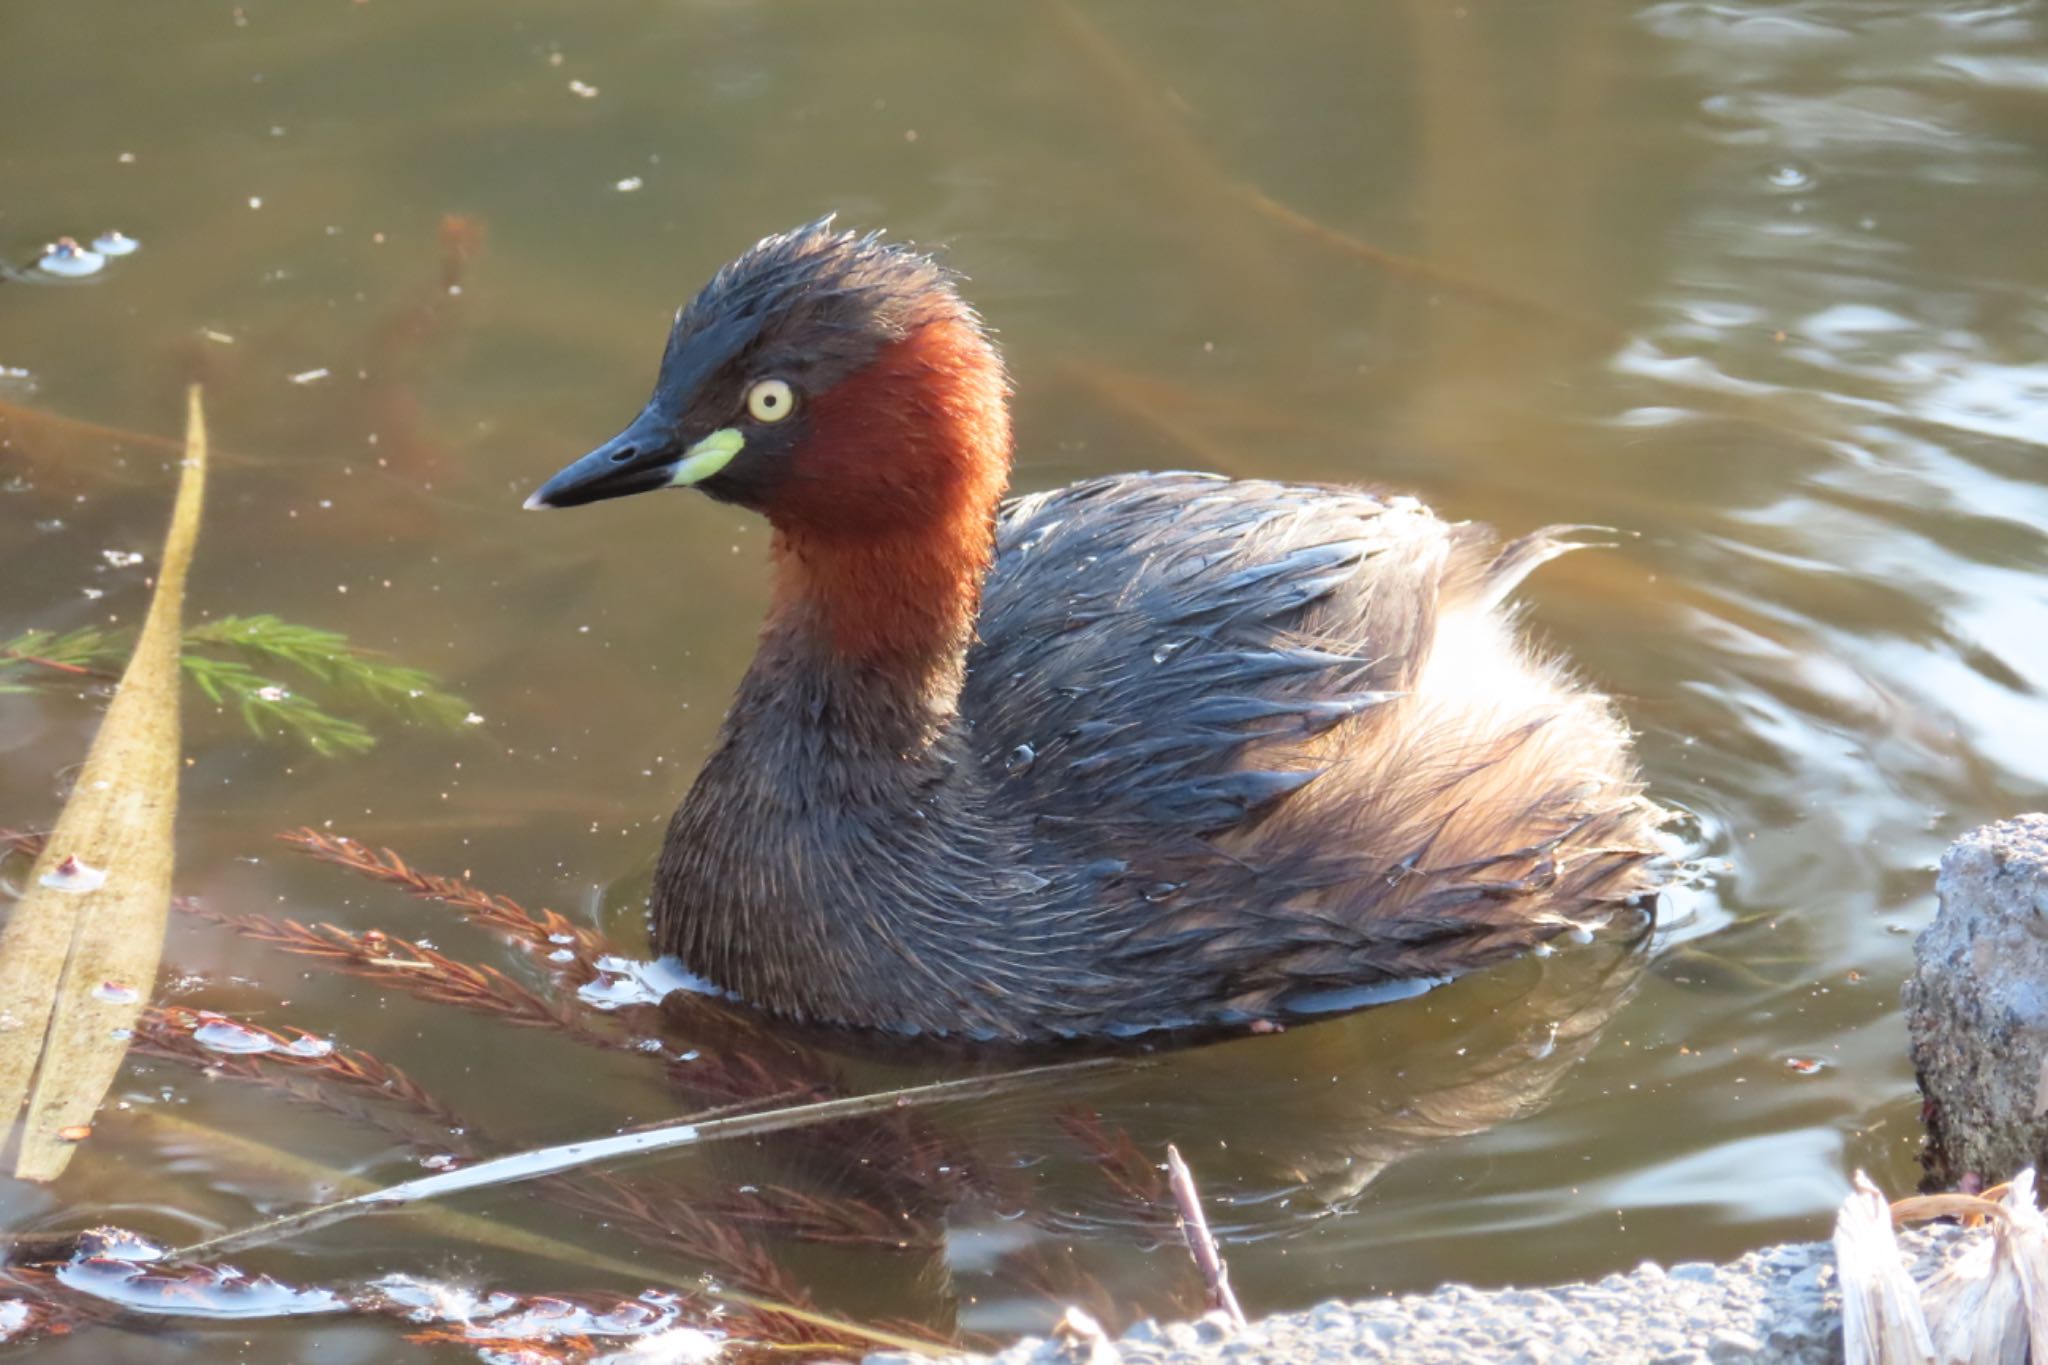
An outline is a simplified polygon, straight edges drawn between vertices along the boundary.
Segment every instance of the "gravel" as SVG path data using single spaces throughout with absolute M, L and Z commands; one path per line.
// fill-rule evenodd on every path
M 1071 1314 L 1051 1339 L 1027 1339 L 991 1357 L 957 1357 L 992 1365 L 1332 1365 L 1336 1362 L 1398 1362 L 1402 1365 L 1734 1365 L 1821 1365 L 1841 1359 L 1841 1322 L 1832 1251 L 1824 1242 L 1767 1247 L 1728 1264 L 1687 1263 L 1665 1268 L 1652 1263 L 1595 1282 L 1534 1289 L 1481 1290 L 1453 1284 L 1426 1295 L 1327 1303 L 1262 1319 L 1239 1332 L 1217 1313 L 1193 1323 L 1140 1322 L 1115 1341 L 1090 1333 L 1085 1315 Z M 1922 1282 L 1959 1249 L 1968 1235 L 1946 1226 L 1904 1233 L 1899 1240 Z M 870 1355 L 866 1365 L 929 1365 L 908 1355 Z

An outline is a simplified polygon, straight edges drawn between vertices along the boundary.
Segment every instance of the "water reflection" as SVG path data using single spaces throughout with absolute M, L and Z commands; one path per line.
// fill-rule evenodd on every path
M 1046 1326 L 1055 1300 L 1087 1299 L 1113 1324 L 1138 1313 L 1190 1310 L 1189 1266 L 1176 1256 L 1142 1276 L 1125 1266 L 1113 1291 L 1100 1277 L 1108 1262 L 1170 1244 L 1177 1237 L 1156 1154 L 1179 1136 L 1199 1131 L 1207 1192 L 1229 1209 L 1218 1228 L 1239 1242 L 1287 1236 L 1293 1226 L 1343 1213 L 1390 1166 L 1412 1152 L 1530 1114 L 1591 1047 L 1639 980 L 1647 937 L 1641 932 L 1478 975 L 1411 1002 L 1287 1032 L 1155 1054 L 1147 1048 L 1118 1068 L 1007 1083 L 987 1103 L 885 1113 L 771 1134 L 745 1153 L 544 1175 L 513 1195 L 595 1215 L 648 1249 L 710 1270 L 742 1298 L 634 1319 L 648 1330 L 723 1322 L 744 1340 L 788 1340 L 775 1314 L 719 1317 L 760 1298 L 811 1312 L 812 1298 L 778 1262 L 807 1245 L 878 1252 L 898 1262 L 920 1319 L 945 1334 Z M 153 1315 L 247 1318 L 391 1310 L 390 1292 L 290 1284 L 219 1263 L 220 1254 L 252 1245 L 239 1235 L 208 1251 L 174 1252 L 120 1229 L 101 1229 L 67 1250 L 44 1236 L 17 1244 L 15 1259 L 32 1276 L 53 1254 L 55 1282 L 97 1304 Z M 422 1093 L 403 1073 L 361 1054 L 290 1046 L 281 1034 L 205 1012 L 173 1011 L 145 1015 L 144 1050 L 290 1093 L 402 1135 L 355 1101 L 314 1083 L 363 1085 L 436 1125 L 405 1140 L 435 1148 L 435 1170 L 499 1144 Z M 746 1092 L 788 1103 L 843 1087 L 841 1065 L 875 1077 L 914 1060 L 875 1043 L 834 1061 L 704 997 L 671 996 L 666 1006 L 672 1054 L 652 1050 L 681 1101 Z M 1271 1075 L 1258 1107 L 1219 1111 L 1214 1097 L 1246 1073 Z M 501 1320 L 518 1302 L 502 1295 L 485 1338 L 517 1337 Z M 460 1215 L 438 1215 L 435 1226 L 454 1232 Z M 671 1310 L 702 1293 L 667 1297 Z

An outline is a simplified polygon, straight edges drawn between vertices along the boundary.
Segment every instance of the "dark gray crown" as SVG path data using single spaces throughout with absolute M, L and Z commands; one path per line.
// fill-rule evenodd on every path
M 957 274 L 910 246 L 885 242 L 879 232 L 834 231 L 830 214 L 810 224 L 765 238 L 719 270 L 675 320 L 664 361 L 693 351 L 694 370 L 745 355 L 754 362 L 828 372 L 855 370 L 889 342 L 898 340 L 920 324 L 948 316 L 973 318 L 956 291 Z

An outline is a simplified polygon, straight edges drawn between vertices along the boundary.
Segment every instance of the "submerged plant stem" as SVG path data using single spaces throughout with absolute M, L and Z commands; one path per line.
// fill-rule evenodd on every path
M 508 897 L 487 892 L 457 878 L 428 873 L 411 866 L 391 848 L 374 849 L 347 836 L 330 836 L 306 826 L 279 834 L 277 839 L 309 857 L 402 889 L 416 898 L 445 903 L 472 922 L 494 931 L 520 946 L 547 954 L 564 945 L 573 948 L 575 975 L 583 981 L 598 974 L 597 959 L 617 951 L 599 930 L 578 925 L 551 910 L 530 911 Z
M 775 1132 L 996 1093 L 1022 1081 L 1142 1064 L 1108 1057 L 1029 1068 L 989 1076 L 965 1078 L 690 1123 L 680 1123 L 517 1153 L 452 1171 L 363 1192 L 190 1244 L 170 1254 L 180 1258 L 198 1259 L 278 1239 L 358 1215 L 471 1190 L 521 1182 L 609 1160 Z

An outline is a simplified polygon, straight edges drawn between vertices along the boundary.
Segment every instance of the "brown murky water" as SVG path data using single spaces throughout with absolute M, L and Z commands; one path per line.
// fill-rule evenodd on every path
M 436 670 L 484 719 L 454 736 L 388 725 L 370 756 L 333 761 L 258 743 L 196 699 L 189 709 L 179 888 L 215 906 L 403 933 L 542 985 L 532 961 L 446 913 L 285 852 L 271 835 L 304 824 L 374 842 L 640 946 L 640 904 L 665 815 L 704 753 L 763 606 L 762 528 L 706 501 L 664 496 L 543 520 L 517 510 L 533 483 L 616 428 L 642 402 L 669 311 L 737 247 L 825 210 L 948 250 L 1008 348 L 1018 384 L 1021 488 L 1145 466 L 1387 483 L 1512 532 L 1559 520 L 1624 528 L 1622 547 L 1546 568 L 1529 595 L 1539 628 L 1626 702 L 1655 795 L 1687 813 L 1693 861 L 1646 956 L 1583 949 L 1360 1016 L 932 1112 L 911 1156 L 891 1125 L 670 1157 L 630 1171 L 710 1193 L 761 1180 L 913 1214 L 930 1244 L 897 1253 L 759 1238 L 832 1311 L 998 1334 L 1037 1324 L 1085 1270 L 1128 1308 L 1187 1305 L 1184 1260 L 1091 1160 L 1074 1117 L 1095 1113 L 1150 1157 L 1177 1140 L 1214 1198 L 1241 1296 L 1258 1310 L 1371 1291 L 1589 1275 L 1819 1233 L 1854 1167 L 1908 1189 L 1919 1132 L 1896 999 L 1944 842 L 1981 821 L 2041 804 L 2048 781 L 2048 362 L 2048 16 L 2038 4 L 1128 5 L 369 3 L 145 5 L 19 0 L 0 21 L 0 259 L 26 265 L 50 237 L 120 226 L 144 244 L 87 283 L 0 282 L 0 399 L 99 426 L 174 435 L 181 384 L 205 376 L 222 457 L 190 603 L 195 614 L 278 612 Z M 328 1035 L 397 1063 L 501 1146 L 595 1134 L 698 1107 L 656 1067 L 366 985 L 185 919 L 168 944 L 168 999 Z M 174 1241 L 317 1199 L 322 1181 L 193 1130 L 197 1124 L 380 1181 L 419 1173 L 419 1155 L 374 1128 L 165 1061 L 135 1061 L 101 1130 L 54 1188 L 0 1182 L 0 1225 L 17 1232 L 113 1220 Z M 161 449 L 16 414 L 0 443 L 0 634 L 139 620 L 171 485 Z M 403 1214 L 359 1221 L 234 1259 L 295 1282 L 347 1283 L 394 1270 L 519 1291 L 638 1290 L 702 1267 L 515 1188 L 453 1206 L 640 1260 L 649 1280 L 474 1245 Z M 402 1346 L 388 1323 L 179 1323 L 168 1339 L 89 1331 L 35 1348 L 47 1359 L 459 1359 L 460 1348 Z M 48 824 L 96 714 L 75 691 L 0 698 L 0 824 Z M 862 1057 L 838 1064 L 863 1087 L 958 1072 L 959 1060 Z M 975 1172 L 943 1197 L 903 1189 L 915 1159 Z M 445 216 L 462 214 L 460 294 L 446 294 Z

